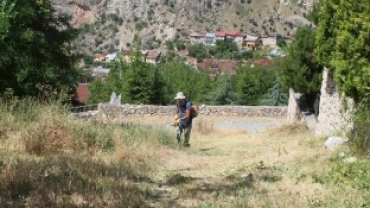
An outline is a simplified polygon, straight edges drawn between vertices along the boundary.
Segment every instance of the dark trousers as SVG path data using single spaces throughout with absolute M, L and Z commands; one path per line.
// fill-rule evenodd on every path
M 187 126 L 179 125 L 179 127 L 177 131 L 177 140 L 180 145 L 181 143 L 181 139 L 184 134 L 184 140 L 183 144 L 184 146 L 188 146 L 189 145 L 190 135 L 192 127 L 191 123 L 190 125 Z

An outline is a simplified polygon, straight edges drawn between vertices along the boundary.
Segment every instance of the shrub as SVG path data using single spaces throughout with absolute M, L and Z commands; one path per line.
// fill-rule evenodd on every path
M 137 22 L 135 25 L 135 29 L 139 31 L 140 31 L 146 27 L 147 27 L 147 23 L 145 22 L 139 21 L 141 22 Z
M 352 115 L 353 116 L 354 128 L 350 133 L 349 136 L 352 146 L 354 150 L 361 154 L 365 153 L 370 153 L 370 128 L 369 130 L 370 122 L 370 109 L 368 105 L 361 103 L 360 103 L 354 111 Z

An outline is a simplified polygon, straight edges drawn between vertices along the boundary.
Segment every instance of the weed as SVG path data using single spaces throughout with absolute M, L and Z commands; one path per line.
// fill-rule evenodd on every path
M 194 129 L 195 131 L 205 135 L 208 134 L 212 133 L 214 130 L 214 123 L 212 121 L 205 119 L 201 118 L 197 118 L 197 119 L 194 123 Z
M 369 127 L 370 121 L 370 110 L 368 106 L 366 104 L 360 103 L 354 111 L 352 115 L 354 124 L 354 126 L 353 130 L 349 133 L 348 137 L 350 138 L 350 143 L 353 150 L 360 154 L 366 154 L 370 153 L 370 131 L 368 127 Z

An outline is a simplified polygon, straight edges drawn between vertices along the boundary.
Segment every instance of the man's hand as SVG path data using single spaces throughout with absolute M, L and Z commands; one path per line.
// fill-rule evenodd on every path
M 174 122 L 174 126 L 179 126 L 179 120 L 175 120 Z
M 180 121 L 180 120 L 177 115 L 175 115 L 174 119 L 173 123 L 174 121 L 174 126 L 178 126 Z

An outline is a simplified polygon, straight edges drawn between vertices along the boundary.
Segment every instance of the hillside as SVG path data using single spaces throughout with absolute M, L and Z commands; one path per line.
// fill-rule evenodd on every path
M 227 0 L 200 0 L 196 1 L 184 0 L 143 0 L 139 1 L 127 0 L 72 0 L 68 1 L 60 0 L 52 0 L 55 7 L 58 12 L 62 12 L 72 15 L 72 25 L 78 28 L 84 27 L 84 31 L 77 41 L 79 49 L 89 54 L 95 51 L 103 51 L 107 52 L 119 49 L 123 49 L 131 47 L 134 39 L 142 38 L 142 48 L 156 48 L 162 45 L 168 40 L 172 40 L 175 38 L 186 39 L 190 31 L 238 30 L 263 36 L 279 34 L 284 35 L 291 35 L 297 25 L 308 21 L 304 18 L 311 7 L 314 0 L 267 0 L 263 1 L 255 0 L 239 0 L 235 1 Z

